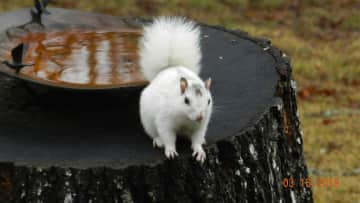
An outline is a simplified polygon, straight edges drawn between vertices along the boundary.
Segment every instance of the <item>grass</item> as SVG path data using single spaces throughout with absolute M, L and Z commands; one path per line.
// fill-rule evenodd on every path
M 328 177 L 339 178 L 339 188 L 313 187 L 315 202 L 324 203 L 333 202 L 350 203 L 359 202 L 360 197 L 359 176 L 360 164 L 359 160 L 360 148 L 360 82 L 360 15 L 358 11 L 360 7 L 358 0 L 296 0 L 292 1 L 276 0 L 218 0 L 214 1 L 198 0 L 136 0 L 132 1 L 120 0 L 94 0 L 90 2 L 85 0 L 63 0 L 57 2 L 54 6 L 107 13 L 126 16 L 179 15 L 188 16 L 200 21 L 212 24 L 221 24 L 232 29 L 242 29 L 254 35 L 268 37 L 279 47 L 292 57 L 293 75 L 298 84 L 298 100 L 300 116 L 304 133 L 304 153 L 310 172 L 310 177 L 314 180 L 319 177 Z M 10 10 L 31 5 L 33 0 L 2 0 L 0 10 Z

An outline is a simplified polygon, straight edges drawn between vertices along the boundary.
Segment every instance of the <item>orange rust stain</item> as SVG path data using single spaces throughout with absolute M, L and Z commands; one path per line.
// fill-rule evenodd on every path
M 291 143 L 292 141 L 292 136 L 290 132 L 291 125 L 288 112 L 285 109 L 283 113 L 284 114 L 283 119 L 284 117 L 284 132 L 286 136 L 288 141 Z
M 0 191 L 1 189 L 0 193 L 6 194 L 10 194 L 10 193 L 12 190 L 12 185 L 11 181 L 10 174 L 6 174 L 8 173 L 4 174 L 0 174 Z
M 29 44 L 29 48 L 26 53 L 24 59 L 24 63 L 33 63 L 34 66 L 25 67 L 19 73 L 38 80 L 45 80 L 62 85 L 63 83 L 84 86 L 106 86 L 136 84 L 145 84 L 146 82 L 139 70 L 138 59 L 139 58 L 137 45 L 138 39 L 141 35 L 141 31 L 133 29 L 121 29 L 123 30 L 99 31 L 72 30 L 60 32 L 47 32 L 31 33 L 21 38 L 16 42 Z
M 290 107 L 289 101 L 286 98 L 282 100 L 284 101 L 284 106 L 282 111 L 283 113 L 283 119 L 284 129 L 284 133 L 287 138 L 288 143 L 292 144 L 294 140 L 294 136 L 296 135 L 293 135 L 294 129 L 293 125 L 291 121 L 290 112 L 287 110 L 291 108 Z

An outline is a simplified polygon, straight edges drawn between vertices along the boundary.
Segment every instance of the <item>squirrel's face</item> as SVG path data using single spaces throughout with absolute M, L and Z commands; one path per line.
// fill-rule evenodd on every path
M 199 84 L 197 83 L 189 85 L 187 80 L 183 78 L 182 78 L 180 82 L 181 91 L 182 95 L 182 108 L 185 114 L 188 118 L 189 119 L 194 121 L 201 122 L 207 117 L 208 117 L 209 109 L 212 108 L 212 102 L 213 104 L 212 98 L 210 92 L 211 79 L 209 79 L 203 83 Z

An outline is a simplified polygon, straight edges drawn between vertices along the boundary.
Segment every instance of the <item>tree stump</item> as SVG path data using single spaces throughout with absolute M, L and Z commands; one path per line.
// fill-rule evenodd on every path
M 139 89 L 102 91 L 59 90 L 55 87 L 49 87 L 45 93 L 37 94 L 28 89 L 22 80 L 5 76 L 0 76 L 0 202 L 215 202 L 312 202 L 312 190 L 299 182 L 303 178 L 307 178 L 307 170 L 303 155 L 303 145 L 297 110 L 295 94 L 296 86 L 291 76 L 291 67 L 289 58 L 280 50 L 272 46 L 269 40 L 252 37 L 241 31 L 230 31 L 221 27 L 202 24 L 202 78 L 212 77 L 213 81 L 212 91 L 215 109 L 206 138 L 207 142 L 206 148 L 207 160 L 202 166 L 192 158 L 189 142 L 185 140 L 179 140 L 177 145 L 180 156 L 173 160 L 166 160 L 161 149 L 153 149 L 151 141 L 142 129 L 138 115 Z M 125 18 L 55 8 L 50 10 L 51 15 L 43 17 L 43 27 L 33 23 L 22 25 L 29 20 L 30 14 L 28 9 L 21 10 L 0 15 L 0 54 L 9 51 L 9 47 L 1 46 L 6 42 L 30 32 L 64 30 L 71 28 L 96 29 L 134 25 L 143 21 L 133 18 Z M 48 87 L 44 84 L 36 84 L 27 80 L 26 84 Z M 7 69 L 3 64 L 1 70 Z

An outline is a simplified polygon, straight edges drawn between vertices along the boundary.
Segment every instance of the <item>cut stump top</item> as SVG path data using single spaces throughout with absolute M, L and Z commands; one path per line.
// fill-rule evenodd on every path
M 144 132 L 141 126 L 138 114 L 138 107 L 139 91 L 88 94 L 83 92 L 59 92 L 50 89 L 47 95 L 35 95 L 28 91 L 20 81 L 1 75 L 0 80 L 0 162 L 10 162 L 20 165 L 45 167 L 54 166 L 72 167 L 76 168 L 101 167 L 122 168 L 128 166 L 141 164 L 148 165 L 164 161 L 164 156 L 162 150 L 154 149 L 150 139 Z M 276 86 L 280 77 L 276 71 L 274 58 L 260 46 L 242 35 L 217 27 L 201 25 L 202 33 L 202 70 L 201 77 L 205 79 L 211 77 L 213 81 L 212 90 L 214 101 L 214 111 L 206 137 L 208 147 L 212 145 L 218 141 L 234 135 L 251 126 L 274 104 Z M 140 22 L 135 19 L 117 17 L 56 8 L 50 9 L 51 15 L 44 17 L 43 22 L 46 30 L 65 30 L 71 28 L 99 29 L 101 28 L 114 29 L 133 25 Z M 22 31 L 13 32 L 14 28 L 8 28 L 19 26 L 30 20 L 29 8 L 13 12 L 0 15 L 0 52 L 5 49 L 2 45 L 13 38 Z M 178 145 L 180 156 L 191 156 L 188 143 L 182 141 Z M 29 25 L 25 28 L 32 32 L 40 28 L 33 25 Z M 0 69 L 7 68 L 1 65 Z

